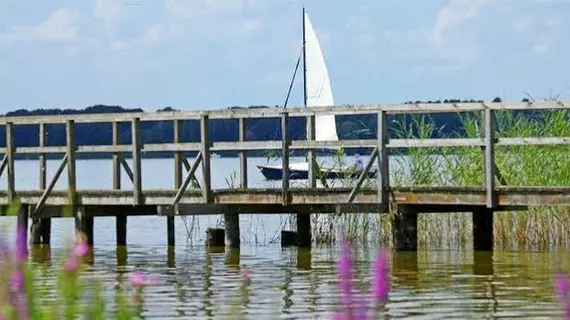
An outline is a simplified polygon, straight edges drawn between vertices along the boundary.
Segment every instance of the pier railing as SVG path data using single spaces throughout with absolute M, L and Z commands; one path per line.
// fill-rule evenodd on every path
M 522 137 L 496 138 L 494 112 L 509 110 L 557 110 L 570 108 L 570 103 L 459 103 L 343 106 L 308 108 L 231 109 L 225 110 L 75 115 L 0 117 L 0 125 L 5 125 L 6 147 L 0 150 L 4 154 L 0 167 L 0 175 L 6 176 L 6 189 L 0 193 L 0 204 L 6 205 L 17 199 L 34 207 L 33 213 L 38 214 L 45 205 L 57 206 L 70 204 L 87 205 L 175 206 L 181 204 L 249 205 L 250 211 L 257 203 L 285 207 L 308 205 L 359 204 L 384 207 L 390 202 L 406 202 L 414 201 L 423 203 L 481 205 L 491 208 L 499 206 L 539 204 L 551 200 L 556 194 L 558 204 L 570 204 L 570 190 L 546 186 L 538 188 L 499 188 L 495 185 L 496 169 L 494 151 L 496 146 L 547 145 L 570 145 L 570 137 Z M 480 147 L 484 155 L 484 188 L 451 187 L 397 188 L 390 186 L 388 149 L 421 148 L 428 147 Z M 315 161 L 310 161 L 308 183 L 305 189 L 292 188 L 288 176 L 290 150 L 306 150 L 308 159 L 315 159 L 315 150 L 325 148 L 369 148 L 373 150 L 369 161 L 354 187 L 336 189 L 316 188 L 318 169 Z M 459 113 L 481 112 L 485 135 L 481 138 L 405 139 L 389 139 L 387 132 L 387 116 L 391 114 Z M 360 140 L 315 141 L 315 118 L 321 114 L 349 115 L 368 114 L 378 118 L 377 139 Z M 80 153 L 113 153 L 113 188 L 109 190 L 76 190 L 76 155 Z M 257 189 L 248 187 L 247 152 L 253 150 L 281 150 L 284 171 L 281 187 L 274 189 Z M 172 190 L 150 190 L 144 187 L 142 176 L 142 152 L 174 152 L 174 185 Z M 217 151 L 239 151 L 240 187 L 235 189 L 213 189 L 211 183 L 211 153 Z M 15 156 L 21 154 L 39 154 L 39 190 L 15 190 L 16 177 L 14 167 Z M 77 145 L 75 137 L 75 126 L 79 123 L 112 123 L 112 143 L 105 145 Z M 246 141 L 247 120 L 257 118 L 277 118 L 281 119 L 282 141 Z M 174 130 L 173 143 L 144 143 L 141 139 L 140 123 L 148 121 L 172 121 Z M 209 123 L 210 119 L 238 119 L 239 142 L 214 142 L 210 140 Z M 14 147 L 14 126 L 38 125 L 39 146 Z M 66 124 L 66 146 L 46 146 L 46 124 Z M 288 134 L 290 117 L 307 117 L 307 140 L 292 140 Z M 186 120 L 200 120 L 200 142 L 181 142 L 182 123 Z M 46 178 L 46 155 L 57 154 L 63 156 L 53 179 L 48 182 Z M 361 188 L 366 173 L 376 163 L 378 168 L 376 189 Z M 131 122 L 131 144 L 119 144 L 119 123 Z M 64 193 L 53 190 L 57 180 L 67 170 L 68 186 Z M 123 167 L 133 185 L 133 190 L 121 190 L 120 172 Z M 194 159 L 187 159 L 183 153 L 191 151 L 198 154 Z M 130 153 L 132 160 L 132 168 L 125 160 L 123 153 Z M 196 179 L 196 171 L 202 169 L 202 180 Z M 190 188 L 192 180 L 198 188 Z

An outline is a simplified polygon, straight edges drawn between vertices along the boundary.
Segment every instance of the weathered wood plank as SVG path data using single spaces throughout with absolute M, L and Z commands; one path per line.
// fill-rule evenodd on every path
M 289 143 L 290 145 L 289 136 L 289 114 L 286 112 L 281 112 L 281 126 L 282 142 L 281 140 L 282 147 L 281 152 L 282 150 L 282 204 L 287 205 L 289 201 L 288 198 L 289 180 Z
M 121 189 L 121 164 L 120 155 L 118 152 L 114 152 L 113 157 L 113 189 L 117 190 Z M 119 123 L 117 122 L 113 122 L 112 127 L 112 139 L 113 147 L 115 147 L 119 144 L 120 140 Z
M 45 190 L 47 182 L 47 169 L 46 164 L 47 166 L 46 157 L 43 153 L 39 155 L 39 186 L 40 190 Z M 44 123 L 40 123 L 39 128 L 39 147 L 42 148 L 46 146 L 46 126 Z
M 7 166 L 8 161 L 8 157 L 7 154 L 5 154 L 0 164 L 0 177 L 2 176 Z
M 494 124 L 493 111 L 488 108 L 485 112 L 485 161 L 484 159 L 485 167 L 485 181 L 487 196 L 487 207 L 492 208 L 496 206 L 495 185 L 495 172 L 494 149 L 495 145 L 494 136 Z
M 131 120 L 132 128 L 132 150 L 133 172 L 133 189 L 134 205 L 139 205 L 143 204 L 142 191 L 142 173 L 141 150 L 140 118 L 135 118 Z
M 390 202 L 410 205 L 435 206 L 479 206 L 483 208 L 487 206 L 487 193 L 485 187 L 462 188 L 452 187 L 422 187 L 402 188 L 390 188 Z M 516 188 L 496 186 L 497 199 L 496 208 L 503 207 L 516 207 L 541 205 L 556 206 L 570 206 L 570 188 L 520 187 Z M 212 204 L 232 206 L 272 205 L 281 208 L 288 207 L 282 205 L 282 191 L 280 187 L 271 189 L 230 189 L 216 190 L 212 192 Z M 333 205 L 347 205 L 346 200 L 352 190 L 348 188 L 323 189 L 321 188 L 309 189 L 289 188 L 290 205 L 306 205 L 310 206 Z M 79 205 L 122 206 L 132 206 L 133 200 L 133 193 L 128 190 L 86 190 L 78 192 L 77 197 Z M 59 206 L 68 205 L 68 199 L 66 190 L 53 190 L 48 197 L 44 197 L 45 192 L 18 190 L 19 199 L 25 204 L 35 205 L 43 201 L 44 206 Z M 143 194 L 146 200 L 146 206 L 172 206 L 172 200 L 176 194 L 176 190 L 145 190 Z M 360 206 L 378 206 L 377 190 L 361 188 L 351 205 Z M 189 190 L 184 192 L 180 200 L 180 204 L 204 205 L 202 194 L 199 190 Z M 0 191 L 0 205 L 9 205 L 7 191 Z M 37 214 L 35 210 L 33 217 Z
M 388 134 L 387 114 L 384 112 L 380 112 L 377 117 L 378 118 L 377 129 L 377 147 L 378 153 L 377 157 L 378 163 L 377 183 L 378 193 L 378 202 L 382 204 L 388 204 L 389 174 L 389 155 L 387 147 L 389 135 Z
M 60 165 L 57 170 L 53 178 L 47 188 L 41 193 L 41 197 L 36 201 L 31 203 L 36 205 L 34 210 L 33 215 L 37 215 L 48 198 L 49 195 L 52 191 L 54 187 L 62 173 L 68 163 L 68 155 L 66 154 L 61 161 Z M 67 204 L 69 200 L 68 193 L 66 196 L 66 200 L 65 204 Z
M 384 111 L 388 114 L 435 113 L 475 112 L 483 110 L 488 108 L 494 110 L 553 110 L 570 108 L 570 102 L 548 102 L 544 103 L 445 103 L 395 104 L 338 105 L 327 107 L 288 107 L 287 109 L 291 117 L 303 117 L 308 115 L 329 114 L 343 115 L 364 114 L 375 114 Z M 148 113 L 144 112 L 104 114 L 62 115 L 37 116 L 33 117 L 19 116 L 0 117 L 0 125 L 10 122 L 17 124 L 36 124 L 41 122 L 51 124 L 64 123 L 72 119 L 77 123 L 102 123 L 118 121 L 129 121 L 134 118 L 138 118 L 142 121 L 170 121 L 175 119 L 186 120 L 192 119 L 197 120 L 205 113 L 212 119 L 264 118 L 272 117 L 278 118 L 283 108 L 245 109 L 239 109 L 189 111 L 155 112 Z
M 385 147 L 389 149 L 400 148 L 428 148 L 451 147 L 484 147 L 485 143 L 483 138 L 446 138 L 442 139 L 391 139 Z M 290 140 L 289 150 L 308 150 L 322 148 L 374 148 L 378 145 L 376 139 L 364 139 L 362 140 L 318 141 Z M 245 141 L 243 142 L 217 142 L 211 143 L 210 151 L 233 151 L 278 150 L 282 148 L 282 141 Z M 504 147 L 511 146 L 570 145 L 570 138 L 564 137 L 527 137 L 525 138 L 497 138 L 496 146 Z M 201 143 L 166 143 L 162 144 L 141 144 L 141 151 L 152 152 L 201 151 Z M 75 153 L 105 153 L 132 152 L 132 145 L 103 145 L 99 146 L 76 146 Z M 14 149 L 14 154 L 63 154 L 67 152 L 67 147 L 52 146 L 40 147 L 19 147 Z M 0 153 L 6 152 L 6 148 L 0 148 Z
M 378 155 L 378 149 L 374 149 L 368 161 L 359 177 L 356 184 L 349 195 L 347 202 L 350 203 L 353 201 L 366 176 L 366 175 L 372 166 Z
M 248 187 L 248 179 L 247 156 L 247 150 L 243 150 L 239 152 L 240 179 L 240 187 L 244 189 Z M 240 142 L 245 142 L 247 133 L 247 118 L 240 118 L 238 125 L 238 134 Z
M 211 166 L 210 168 L 211 160 L 210 148 L 209 127 L 209 116 L 206 114 L 202 114 L 200 122 L 201 134 L 201 147 L 203 183 L 202 186 L 203 201 L 206 203 L 210 203 L 211 199 Z
M 8 194 L 10 202 L 15 201 L 15 174 L 14 151 L 14 144 L 13 129 L 13 125 L 10 121 L 9 123 L 7 123 L 5 128 L 6 132 L 6 148 L 7 170 L 7 186 Z
M 179 186 L 177 182 L 176 185 L 176 189 L 178 190 L 176 194 L 172 203 L 172 205 L 177 205 L 180 200 L 180 199 L 186 190 L 191 180 L 194 178 L 195 172 L 197 169 L 199 164 L 203 161 L 203 157 L 201 153 L 199 153 L 196 158 L 185 179 Z
M 70 198 L 73 202 L 76 194 L 76 168 L 75 145 L 75 124 L 73 120 L 68 120 L 66 127 L 66 150 L 67 160 L 68 182 L 68 192 Z
M 174 182 L 175 188 L 179 188 L 182 184 L 183 174 L 183 169 L 182 156 L 181 152 L 177 151 L 174 155 Z M 174 120 L 173 125 L 173 139 L 175 144 L 179 144 L 181 141 L 181 120 Z
M 316 184 L 317 170 L 315 154 L 312 150 L 308 150 L 307 155 L 307 161 L 309 166 L 308 171 L 308 188 L 315 188 Z M 316 122 L 316 118 L 313 114 L 307 117 L 306 124 L 307 142 L 311 143 L 315 141 L 316 137 L 316 128 L 315 126 Z

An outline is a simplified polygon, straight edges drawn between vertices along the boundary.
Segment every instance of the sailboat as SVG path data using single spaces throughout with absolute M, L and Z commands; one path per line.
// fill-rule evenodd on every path
M 327 68 L 318 39 L 310 21 L 308 14 L 303 7 L 303 40 L 302 53 L 303 59 L 304 101 L 305 107 L 327 107 L 334 106 L 334 101 Z M 335 115 L 319 115 L 315 116 L 315 140 L 320 141 L 339 141 L 336 127 Z M 294 162 L 289 164 L 289 178 L 293 180 L 303 180 L 308 179 L 309 163 L 307 160 L 302 162 Z M 267 180 L 281 180 L 283 175 L 282 165 L 278 164 L 276 165 L 259 165 L 257 166 Z M 324 175 L 324 179 L 337 179 L 346 174 L 339 168 L 320 166 L 321 173 Z M 361 169 L 350 170 L 352 177 L 358 177 L 361 173 Z M 373 177 L 377 174 L 374 169 L 366 173 Z M 298 60 L 295 72 L 296 73 L 299 61 Z M 286 107 L 288 96 L 284 106 Z M 294 73 L 292 82 L 295 76 Z

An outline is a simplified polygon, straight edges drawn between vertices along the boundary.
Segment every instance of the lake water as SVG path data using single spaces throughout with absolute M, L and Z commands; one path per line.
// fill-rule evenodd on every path
M 162 217 L 133 217 L 128 220 L 127 251 L 115 247 L 115 218 L 101 217 L 95 218 L 93 263 L 88 268 L 87 277 L 95 277 L 106 282 L 108 300 L 113 302 L 113 292 L 128 287 L 128 273 L 138 270 L 158 275 L 159 285 L 145 289 L 143 316 L 150 319 L 225 319 L 237 314 L 232 305 L 237 304 L 247 318 L 266 319 L 272 318 L 293 319 L 331 319 L 339 298 L 336 286 L 337 247 L 320 246 L 310 250 L 282 249 L 279 244 L 279 233 L 287 219 L 279 215 L 241 215 L 242 248 L 239 252 L 226 250 L 211 253 L 202 245 L 205 229 L 222 221 L 218 215 L 197 217 L 193 237 L 187 240 L 186 224 L 180 217 L 176 217 L 176 247 L 170 251 L 166 245 L 166 219 Z M 560 270 L 570 272 L 570 250 L 561 249 L 547 252 L 513 251 L 496 251 L 492 253 L 473 253 L 468 250 L 433 250 L 410 253 L 390 253 L 389 259 L 393 284 L 383 318 L 437 319 L 446 318 L 462 319 L 473 318 L 557 318 L 561 314 L 553 293 L 552 274 Z M 52 221 L 52 246 L 49 252 L 35 248 L 31 251 L 31 260 L 50 267 L 43 275 L 42 285 L 49 289 L 55 281 L 55 273 L 67 252 L 66 248 L 73 236 L 73 219 L 59 218 Z M 90 160 L 77 163 L 78 189 L 99 189 L 112 187 L 111 160 Z M 173 160 L 145 160 L 143 164 L 143 181 L 146 188 L 172 188 Z M 355 268 L 364 291 L 370 278 L 371 263 L 380 247 L 360 246 L 354 249 L 356 255 Z M 21 189 L 37 188 L 38 183 L 38 161 L 16 161 L 16 188 Z M 226 181 L 237 168 L 237 159 L 212 159 L 213 187 L 227 187 Z M 249 161 L 250 185 L 264 187 L 268 185 L 256 169 L 255 164 L 265 163 L 265 159 L 257 158 Z M 241 270 L 245 267 L 252 269 L 252 279 L 244 298 L 241 291 Z M 14 233 L 15 217 L 0 217 L 0 224 L 6 228 L 5 232 L 12 240 Z M 49 161 L 48 180 L 57 169 L 58 161 Z M 66 177 L 64 173 L 56 188 L 65 189 Z M 123 173 L 124 189 L 131 189 L 127 176 Z M 3 178 L 0 187 L 5 187 Z

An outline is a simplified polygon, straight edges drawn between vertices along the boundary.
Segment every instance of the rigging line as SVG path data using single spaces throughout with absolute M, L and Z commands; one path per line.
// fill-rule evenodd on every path
M 298 57 L 292 78 L 289 86 L 288 91 L 284 105 L 284 108 L 288 107 L 287 106 L 290 95 L 292 88 L 300 62 L 300 60 L 302 52 L 301 52 Z
M 286 108 L 288 103 L 292 88 L 293 85 L 295 80 L 296 74 L 298 70 L 300 62 L 301 55 L 302 53 L 302 49 L 298 57 L 294 71 L 290 82 L 287 94 L 283 108 Z M 277 137 L 277 130 L 275 130 L 274 135 L 274 141 Z

